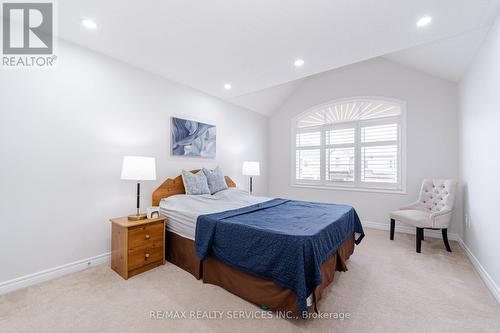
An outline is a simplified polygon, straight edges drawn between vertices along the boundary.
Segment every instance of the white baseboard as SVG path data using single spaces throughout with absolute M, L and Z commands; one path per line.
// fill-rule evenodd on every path
M 385 223 L 369 221 L 362 221 L 362 226 L 365 227 L 374 229 L 385 230 L 390 231 L 390 222 Z M 416 234 L 416 228 L 414 227 L 403 225 L 396 222 L 395 229 L 396 232 L 411 234 Z M 440 230 L 425 230 L 425 236 L 436 238 L 442 238 L 442 234 Z M 457 233 L 448 233 L 448 239 L 458 241 L 460 238 Z
M 110 261 L 111 253 L 105 253 L 100 255 L 70 263 L 31 274 L 3 282 L 0 282 L 0 295 L 19 289 L 23 288 L 49 280 L 68 274 L 86 269 L 86 268 L 106 263 Z
M 448 233 L 449 240 L 454 240 L 458 242 L 460 246 L 487 287 L 499 304 L 500 304 L 500 288 L 491 277 L 461 238 L 457 233 Z M 390 231 L 390 225 L 389 221 L 386 223 L 367 221 L 362 221 L 363 227 Z M 416 234 L 416 228 L 399 224 L 396 221 L 395 231 L 398 232 L 412 234 Z M 436 238 L 442 238 L 441 232 L 438 230 L 425 230 L 425 236 Z
M 75 272 L 83 270 L 90 267 L 110 262 L 111 253 L 105 253 L 100 255 L 38 272 L 0 283 L 0 295 L 19 289 L 23 288 Z M 459 236 L 455 233 L 448 233 L 448 239 L 457 241 L 488 288 L 496 300 L 500 305 L 500 288 L 491 277 L 471 251 Z M 385 223 L 368 221 L 362 221 L 363 227 L 389 231 L 390 227 L 389 222 Z M 415 228 L 396 224 L 395 231 L 403 233 L 415 234 Z M 433 230 L 426 230 L 425 235 L 434 238 L 441 238 L 441 232 Z
M 500 288 L 484 268 L 465 243 L 462 239 L 459 239 L 458 242 L 464 252 L 471 262 L 473 266 L 480 276 L 483 281 L 494 297 L 500 305 Z

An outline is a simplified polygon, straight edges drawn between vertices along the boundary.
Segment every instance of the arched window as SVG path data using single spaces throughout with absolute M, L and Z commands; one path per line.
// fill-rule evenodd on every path
M 295 155 L 293 177 L 295 185 L 340 187 L 344 189 L 354 189 L 404 191 L 404 159 L 405 103 L 395 100 L 378 97 L 360 97 L 332 101 L 312 108 L 297 117 L 293 120 L 294 148 Z

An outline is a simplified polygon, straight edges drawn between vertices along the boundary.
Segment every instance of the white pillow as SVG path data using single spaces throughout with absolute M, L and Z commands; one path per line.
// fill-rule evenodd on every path
M 207 179 L 203 171 L 201 170 L 196 173 L 193 173 L 189 171 L 182 170 L 182 178 L 184 185 L 186 194 L 193 195 L 210 194 L 210 190 L 208 186 Z
M 224 177 L 223 173 L 220 167 L 218 165 L 214 170 L 210 170 L 203 167 L 203 171 L 207 179 L 209 189 L 211 194 L 214 194 L 222 190 L 224 190 L 228 188 L 227 184 Z

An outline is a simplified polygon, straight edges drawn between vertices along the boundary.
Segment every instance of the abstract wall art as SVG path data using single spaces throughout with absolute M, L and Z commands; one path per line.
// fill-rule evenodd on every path
M 172 117 L 171 123 L 172 139 L 172 155 L 175 156 L 201 157 L 210 158 L 215 158 L 216 154 L 216 126 L 194 121 Z

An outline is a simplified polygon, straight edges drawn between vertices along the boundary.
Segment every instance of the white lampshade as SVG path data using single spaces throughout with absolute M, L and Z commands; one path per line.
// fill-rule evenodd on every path
M 121 175 L 121 179 L 126 180 L 134 180 L 138 181 L 143 180 L 156 180 L 156 173 L 155 158 L 151 157 L 129 156 L 125 156 L 123 159 L 122 170 Z
M 257 161 L 245 161 L 243 164 L 242 170 L 242 174 L 248 176 L 260 176 L 260 163 Z

